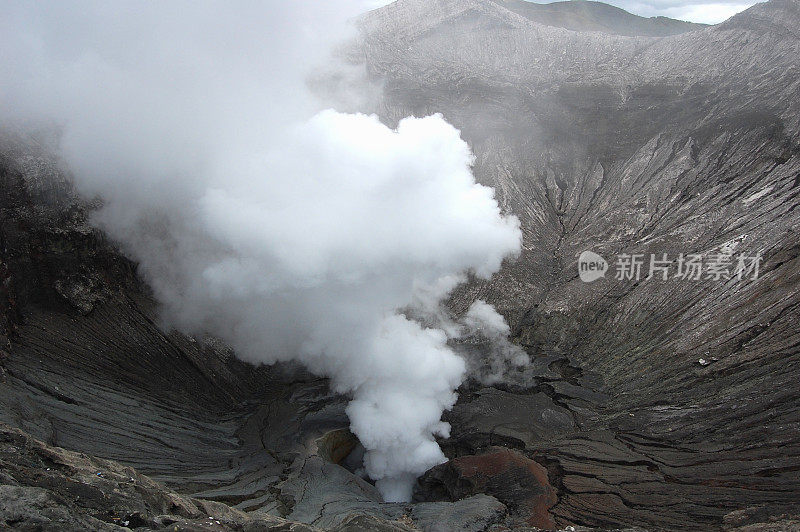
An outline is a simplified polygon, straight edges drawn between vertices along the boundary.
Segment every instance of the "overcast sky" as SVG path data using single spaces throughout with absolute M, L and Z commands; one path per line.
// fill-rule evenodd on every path
M 705 0 L 600 0 L 622 8 L 632 13 L 645 17 L 662 16 L 701 23 L 716 24 L 753 5 L 758 2 L 751 0 L 710 1 Z M 377 7 L 390 3 L 395 0 L 363 0 L 368 6 Z M 544 1 L 539 3 L 550 3 Z

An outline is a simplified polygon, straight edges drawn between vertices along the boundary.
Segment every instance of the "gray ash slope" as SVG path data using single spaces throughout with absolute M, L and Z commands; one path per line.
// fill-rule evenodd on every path
M 798 218 L 800 187 L 800 2 L 776 0 L 753 7 L 721 25 L 664 38 L 622 37 L 543 26 L 501 7 L 498 3 L 465 0 L 433 2 L 406 0 L 371 14 L 364 24 L 365 59 L 375 74 L 386 79 L 383 114 L 388 120 L 440 111 L 457 126 L 475 150 L 477 179 L 495 188 L 503 205 L 522 219 L 526 251 L 493 282 L 473 285 L 454 299 L 460 308 L 476 297 L 486 298 L 506 311 L 521 342 L 535 351 L 567 354 L 580 365 L 602 375 L 610 391 L 611 433 L 587 434 L 552 445 L 550 458 L 563 475 L 565 493 L 554 511 L 582 523 L 616 522 L 676 526 L 685 519 L 703 521 L 727 506 L 797 501 L 800 429 Z M 711 253 L 726 247 L 765 255 L 760 279 L 753 282 L 615 282 L 611 279 L 585 285 L 577 277 L 577 255 L 589 248 L 610 259 L 619 253 Z M 600 448 L 609 452 L 596 464 L 590 458 Z M 709 366 L 698 365 L 700 359 L 717 360 Z
M 557 21 L 519 12 L 512 3 L 483 0 L 401 0 L 363 17 L 356 57 L 384 87 L 379 115 L 390 124 L 405 116 L 439 112 L 460 129 L 476 154 L 476 178 L 495 188 L 502 206 L 522 220 L 524 253 L 489 283 L 472 283 L 453 296 L 453 308 L 462 310 L 477 297 L 495 303 L 511 321 L 516 339 L 535 357 L 527 387 L 463 385 L 458 405 L 447 415 L 454 437 L 441 443 L 450 457 L 470 457 L 498 444 L 514 448 L 545 467 L 558 500 L 546 511 L 558 525 L 637 526 L 655 530 L 731 528 L 776 520 L 788 529 L 800 510 L 800 334 L 800 245 L 797 237 L 800 209 L 800 2 L 775 0 L 754 7 L 723 24 L 659 38 L 642 29 L 627 37 L 602 21 L 564 15 Z M 523 506 L 485 485 L 458 503 L 441 496 L 452 488 L 436 471 L 427 476 L 417 496 L 427 501 L 409 505 L 382 505 L 374 488 L 331 461 L 330 445 L 349 447 L 344 413 L 345 398 L 331 395 L 325 382 L 296 371 L 246 367 L 221 345 L 159 330 L 153 301 L 130 263 L 85 222 L 89 207 L 70 196 L 68 180 L 45 153 L 4 138 L 0 183 L 2 286 L 0 420 L 44 441 L 43 445 L 3 428 L 0 478 L 6 493 L 0 515 L 7 525 L 83 529 L 95 519 L 114 526 L 134 515 L 135 526 L 200 528 L 208 514 L 229 528 L 297 527 L 296 521 L 322 528 L 481 530 L 530 522 Z M 609 259 L 619 253 L 710 253 L 725 246 L 765 255 L 759 280 L 748 282 L 582 282 L 577 278 L 576 255 L 589 248 Z M 180 492 L 238 508 L 245 515 L 185 499 L 170 507 L 163 492 L 146 483 L 144 503 L 128 496 L 110 510 L 101 503 L 116 488 L 101 482 L 89 490 L 85 466 L 112 477 L 118 465 L 77 463 L 53 444 L 131 465 Z M 56 456 L 57 467 L 30 454 Z

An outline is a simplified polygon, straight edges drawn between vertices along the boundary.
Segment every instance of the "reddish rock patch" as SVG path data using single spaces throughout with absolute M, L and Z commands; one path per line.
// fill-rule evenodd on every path
M 555 524 L 548 510 L 558 501 L 555 492 L 549 482 L 546 469 L 517 451 L 499 447 L 493 447 L 483 454 L 458 457 L 431 469 L 420 479 L 415 495 L 416 500 L 447 500 L 454 501 L 480 493 L 492 495 L 507 506 L 511 515 L 531 526 L 546 529 L 555 529 Z

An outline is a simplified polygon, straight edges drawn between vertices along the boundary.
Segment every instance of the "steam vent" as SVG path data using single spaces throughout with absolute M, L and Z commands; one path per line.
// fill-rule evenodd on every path
M 0 1 L 0 529 L 32 531 L 372 531 L 381 532 L 800 531 L 800 0 L 662 1 L 391 0 L 196 1 Z

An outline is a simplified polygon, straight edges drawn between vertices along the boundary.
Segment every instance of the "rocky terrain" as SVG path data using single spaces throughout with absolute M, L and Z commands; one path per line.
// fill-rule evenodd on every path
M 524 253 L 490 282 L 472 282 L 451 298 L 457 313 L 479 297 L 496 304 L 512 325 L 514 339 L 532 355 L 532 365 L 506 385 L 463 384 L 456 407 L 444 415 L 454 430 L 441 444 L 450 461 L 427 472 L 418 483 L 413 504 L 383 504 L 376 489 L 357 475 L 359 444 L 347 430 L 346 399 L 330 392 L 325 381 L 294 367 L 251 368 L 212 338 L 193 338 L 160 329 L 155 303 L 130 262 L 89 223 L 95 204 L 78 198 L 44 138 L 5 134 L 0 143 L 0 422 L 0 526 L 37 529 L 421 530 L 598 529 L 695 530 L 790 530 L 800 528 L 800 240 L 800 32 L 800 1 L 770 0 L 711 28 L 645 19 L 612 28 L 607 9 L 588 2 L 562 9 L 491 0 L 400 0 L 360 19 L 360 39 L 348 56 L 384 87 L 378 113 L 390 125 L 406 115 L 440 112 L 461 131 L 476 155 L 475 174 L 523 224 Z M 618 254 L 734 254 L 763 255 L 758 279 L 644 279 L 614 279 Z M 605 278 L 586 284 L 578 278 L 577 257 L 585 249 L 601 254 L 611 266 Z

